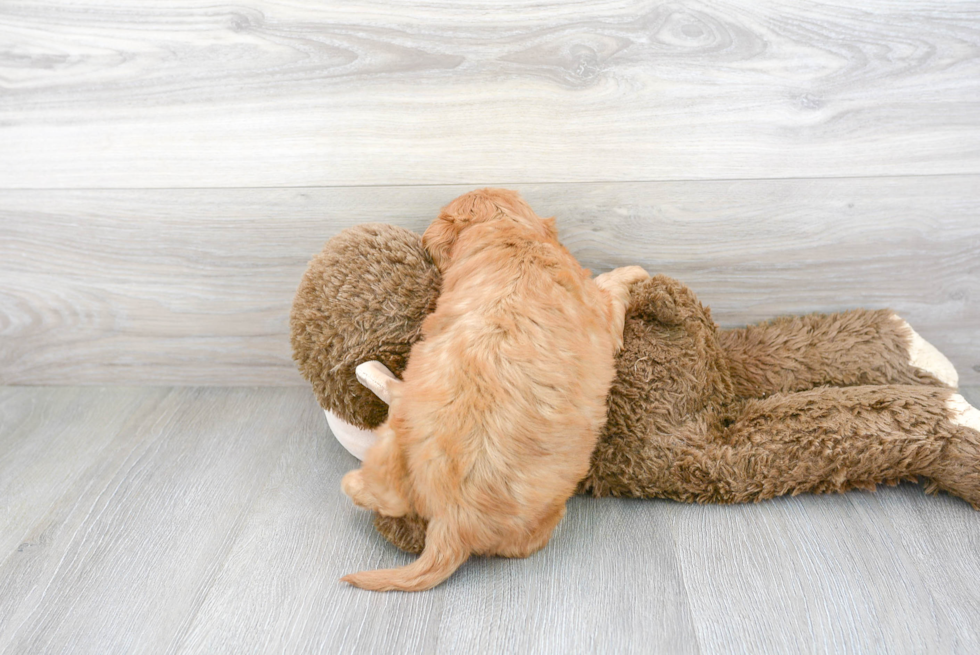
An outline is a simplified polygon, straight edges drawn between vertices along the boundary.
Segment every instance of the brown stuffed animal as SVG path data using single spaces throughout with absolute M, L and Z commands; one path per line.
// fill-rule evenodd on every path
M 955 392 L 957 373 L 947 359 L 890 310 L 857 310 L 836 314 L 785 318 L 741 329 L 719 330 L 691 290 L 671 278 L 659 275 L 634 286 L 615 380 L 609 393 L 607 423 L 578 492 L 597 496 L 664 497 L 687 502 L 735 503 L 762 500 L 785 494 L 837 492 L 924 477 L 927 493 L 943 490 L 962 498 L 980 510 L 980 413 Z M 433 310 L 439 292 L 439 274 L 415 233 L 388 225 L 372 224 L 348 229 L 333 238 L 310 264 L 297 293 L 291 315 L 291 339 L 296 362 L 328 416 L 332 430 L 350 451 L 361 457 L 374 438 L 371 430 L 386 419 L 386 368 L 400 375 L 425 316 Z M 405 551 L 422 552 L 426 526 L 419 517 L 375 517 L 380 534 Z

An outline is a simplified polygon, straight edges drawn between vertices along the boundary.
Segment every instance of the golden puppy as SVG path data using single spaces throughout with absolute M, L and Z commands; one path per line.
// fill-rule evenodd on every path
M 472 554 L 525 557 L 545 546 L 579 480 L 586 475 L 597 438 L 606 417 L 605 400 L 614 376 L 614 354 L 621 344 L 629 284 L 649 277 L 640 267 L 625 267 L 593 279 L 558 241 L 553 219 L 542 219 L 513 191 L 487 188 L 462 195 L 444 208 L 422 238 L 444 278 L 436 310 L 422 324 L 423 339 L 413 346 L 402 382 L 393 388 L 388 420 L 379 429 L 380 440 L 368 452 L 362 467 L 344 476 L 343 488 L 356 504 L 392 517 L 413 512 L 428 519 L 425 549 L 415 563 L 398 569 L 366 571 L 342 578 L 351 584 L 371 590 L 425 590 L 443 582 Z

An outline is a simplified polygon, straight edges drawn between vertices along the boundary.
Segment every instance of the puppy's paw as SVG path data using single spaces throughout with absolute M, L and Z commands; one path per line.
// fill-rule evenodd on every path
M 619 293 L 628 292 L 628 287 L 635 283 L 643 281 L 651 277 L 642 267 L 633 265 L 618 268 L 606 273 L 600 275 L 595 278 L 596 285 L 603 289 L 618 295 Z
M 357 506 L 377 512 L 385 517 L 401 517 L 408 513 L 410 509 L 408 502 L 396 491 L 386 486 L 377 484 L 371 485 L 361 469 L 357 469 L 346 474 L 342 480 L 342 489 Z
M 595 283 L 598 288 L 605 293 L 610 303 L 609 307 L 610 329 L 614 344 L 614 352 L 618 353 L 623 347 L 623 331 L 627 307 L 630 303 L 632 285 L 650 278 L 649 274 L 640 266 L 628 266 L 618 268 L 595 278 Z
M 641 282 L 651 277 L 649 273 L 640 266 L 633 265 L 616 269 L 613 273 L 620 273 L 623 283 L 627 285 L 631 285 L 638 282 Z
M 367 490 L 362 471 L 357 469 L 347 473 L 343 478 L 341 484 L 343 492 L 354 502 L 354 504 L 367 509 L 375 509 L 377 502 Z

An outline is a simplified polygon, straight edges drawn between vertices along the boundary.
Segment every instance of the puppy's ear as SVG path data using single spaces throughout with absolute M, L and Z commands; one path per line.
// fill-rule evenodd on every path
M 429 252 L 441 272 L 449 262 L 452 250 L 461 232 L 466 226 L 490 220 L 500 212 L 493 200 L 492 190 L 481 189 L 463 195 L 455 199 L 441 210 L 439 216 L 423 234 L 423 245 Z
M 429 253 L 434 263 L 439 270 L 443 272 L 450 258 L 451 252 L 459 233 L 459 226 L 457 222 L 447 217 L 441 216 L 427 228 L 422 237 L 422 245 Z
M 556 222 L 554 217 L 549 217 L 551 218 L 542 219 L 543 226 L 545 233 L 548 238 L 557 240 L 558 234 L 556 226 Z

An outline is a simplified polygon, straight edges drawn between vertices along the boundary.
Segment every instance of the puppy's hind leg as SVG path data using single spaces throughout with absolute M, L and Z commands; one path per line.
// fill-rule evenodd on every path
M 608 299 L 608 307 L 610 323 L 610 329 L 614 339 L 616 353 L 622 348 L 625 317 L 630 298 L 630 288 L 633 284 L 650 278 L 649 274 L 642 268 L 638 266 L 625 266 L 600 275 L 595 278 L 595 283 Z
M 376 511 L 386 517 L 400 517 L 409 513 L 410 507 L 403 490 L 404 468 L 395 441 L 395 434 L 385 423 L 377 429 L 381 437 L 377 443 L 370 448 L 361 468 L 347 473 L 342 480 L 342 488 L 355 504 L 363 508 Z
M 545 516 L 541 518 L 531 531 L 522 538 L 498 550 L 497 554 L 504 557 L 517 558 L 526 558 L 545 547 L 550 540 L 554 530 L 565 514 L 567 504 L 561 503 L 552 508 Z

